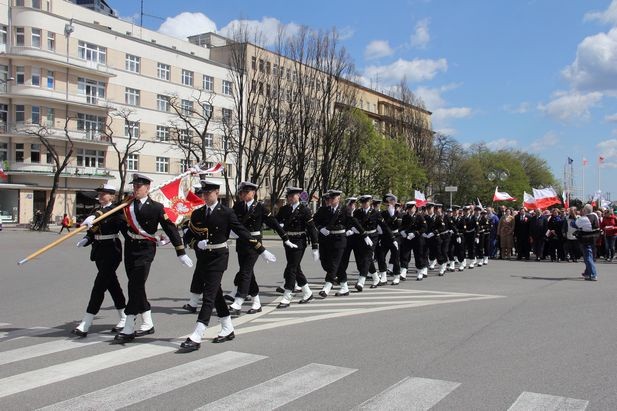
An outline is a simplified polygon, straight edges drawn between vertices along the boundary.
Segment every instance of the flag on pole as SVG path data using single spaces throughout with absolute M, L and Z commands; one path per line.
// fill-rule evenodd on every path
M 199 170 L 197 174 L 210 173 L 212 174 L 220 172 L 223 170 L 223 166 L 222 163 L 217 163 L 216 165 L 208 169 L 204 170 Z
M 537 189 L 533 188 L 533 195 L 535 199 L 537 207 L 543 209 L 547 208 L 552 205 L 556 204 L 560 204 L 561 202 L 555 191 L 552 187 L 547 187 L 549 188 Z
M 418 208 L 426 205 L 427 203 L 427 201 L 424 194 L 417 190 L 415 190 L 415 194 L 414 195 L 416 203 L 416 207 L 418 207 Z
M 484 208 L 481 203 L 481 202 L 478 197 L 476 198 L 477 204 L 478 206 L 483 209 Z
M 565 191 L 563 191 L 562 194 L 562 200 L 565 208 L 569 208 L 570 207 L 569 202 L 569 194 Z
M 598 159 L 598 164 L 603 164 L 605 160 L 605 157 L 603 156 L 599 156 Z
M 498 191 L 498 187 L 496 187 L 495 192 L 493 197 L 493 201 L 516 201 L 516 199 L 511 196 L 506 192 L 500 192 Z
M 529 210 L 536 209 L 537 207 L 535 198 L 531 195 L 525 192 L 524 191 L 524 195 L 523 206 Z
M 588 165 L 588 160 L 585 158 L 583 158 L 582 161 L 582 165 L 584 166 Z
M 571 157 L 568 157 L 568 165 L 571 165 L 574 161 Z

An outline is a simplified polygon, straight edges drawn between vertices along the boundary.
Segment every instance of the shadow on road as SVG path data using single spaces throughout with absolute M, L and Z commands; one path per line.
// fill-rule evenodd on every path
M 584 278 L 580 277 L 549 277 L 527 276 L 523 276 L 511 275 L 511 277 L 524 279 L 529 280 L 537 280 L 558 281 L 584 281 Z

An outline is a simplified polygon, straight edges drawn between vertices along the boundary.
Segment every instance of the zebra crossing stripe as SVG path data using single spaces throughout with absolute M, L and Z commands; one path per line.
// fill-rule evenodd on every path
M 196 410 L 202 411 L 206 410 L 271 409 L 280 407 L 319 389 L 351 374 L 358 370 L 348 368 L 312 363 L 290 372 L 205 405 Z
M 0 332 L 0 343 L 8 340 L 20 338 L 28 336 L 34 336 L 39 335 L 50 334 L 55 332 L 64 331 L 56 328 L 42 327 L 31 327 L 33 328 L 20 329 L 9 331 L 4 331 Z
M 96 334 L 92 334 L 86 339 L 68 339 L 52 341 L 25 347 L 0 352 L 0 365 L 2 365 L 38 357 L 55 353 L 71 349 L 83 347 L 99 343 L 103 341 L 113 339 L 113 336 L 105 336 Z
M 80 396 L 39 409 L 48 411 L 57 410 L 70 410 L 75 411 L 84 410 L 117 410 L 174 390 L 188 385 L 261 360 L 268 357 L 258 355 L 229 351 L 160 371 Z
M 513 405 L 507 411 L 526 411 L 531 410 L 554 411 L 558 410 L 579 411 L 584 411 L 587 407 L 589 402 L 585 400 L 576 399 L 529 392 L 523 392 L 517 399 Z
M 461 383 L 439 380 L 407 377 L 401 381 L 363 403 L 356 408 L 356 410 L 412 410 L 417 411 L 428 410 L 448 395 L 458 387 Z
M 56 365 L 23 373 L 0 379 L 0 398 L 83 375 L 147 358 L 176 350 L 178 346 L 164 346 L 153 344 L 140 344 L 125 348 L 121 348 L 117 350 Z

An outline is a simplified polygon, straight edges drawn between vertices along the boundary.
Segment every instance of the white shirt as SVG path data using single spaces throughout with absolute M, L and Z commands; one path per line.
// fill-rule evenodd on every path
M 209 208 L 210 208 L 210 214 L 212 214 L 212 213 L 218 204 L 218 201 L 213 204 L 213 205 L 209 206 L 207 205 L 204 207 Z M 204 210 L 205 213 L 208 210 Z
M 296 203 L 291 204 L 292 210 L 293 213 L 299 205 L 300 203 L 298 202 Z
M 584 232 L 589 232 L 593 231 L 591 222 L 587 216 L 581 216 L 575 222 L 576 226 Z

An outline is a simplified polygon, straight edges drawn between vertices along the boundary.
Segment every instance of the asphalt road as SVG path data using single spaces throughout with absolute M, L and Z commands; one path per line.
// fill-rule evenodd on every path
M 506 410 L 544 409 L 617 410 L 617 333 L 615 324 L 617 284 L 615 264 L 599 263 L 599 282 L 581 281 L 582 264 L 490 261 L 489 266 L 437 278 L 435 271 L 423 282 L 410 281 L 340 297 L 331 296 L 307 305 L 294 304 L 287 310 L 274 310 L 279 295 L 274 290 L 282 279 L 284 256 L 281 241 L 266 241 L 266 245 L 280 260 L 271 265 L 259 260 L 256 270 L 262 291 L 263 312 L 253 316 L 245 314 L 235 321 L 237 339 L 219 345 L 205 340 L 198 352 L 177 355 L 178 344 L 192 331 L 196 316 L 179 309 L 186 301 L 192 270 L 181 266 L 170 246 L 158 250 L 147 285 L 157 333 L 125 346 L 109 345 L 110 328 L 118 321 L 108 295 L 88 337 L 76 340 L 68 337 L 83 315 L 96 271 L 89 259 L 89 249 L 75 249 L 76 237 L 19 268 L 17 261 L 59 236 L 55 234 L 5 230 L 0 233 L 0 409 L 109 409 L 174 410 L 251 408 L 256 409 L 334 410 L 365 409 Z M 303 267 L 313 285 L 323 281 L 323 273 L 307 251 Z M 224 289 L 230 289 L 237 265 L 234 251 L 224 279 Z M 207 335 L 213 337 L 220 328 L 214 316 Z M 350 271 L 351 285 L 355 284 L 356 272 L 353 262 Z M 122 266 L 118 273 L 126 292 L 126 279 Z

